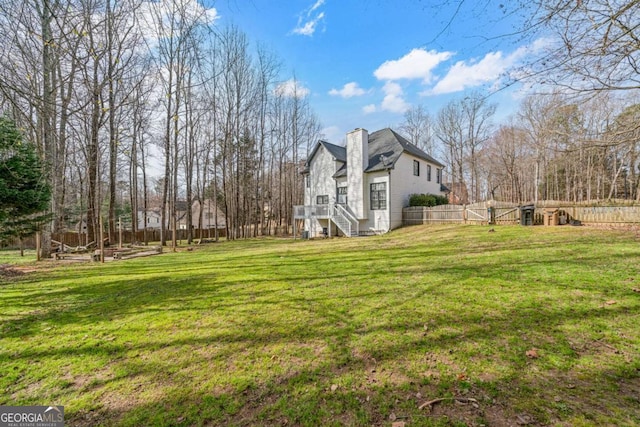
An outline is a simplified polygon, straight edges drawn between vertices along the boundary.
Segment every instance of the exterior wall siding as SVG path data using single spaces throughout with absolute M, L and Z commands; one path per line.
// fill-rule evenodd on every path
M 427 167 L 428 163 L 424 160 L 411 156 L 405 153 L 400 157 L 396 163 L 393 171 L 395 180 L 401 182 L 401 187 L 396 189 L 405 195 L 401 203 L 403 207 L 407 206 L 409 201 L 409 195 L 414 193 L 421 194 L 427 194 L 441 195 L 440 185 L 437 181 L 437 167 L 431 164 L 431 181 L 427 181 Z M 420 167 L 420 175 L 416 177 L 413 173 L 413 161 L 418 160 Z
M 368 166 L 368 134 L 366 130 L 361 129 L 357 129 L 347 134 L 346 154 L 347 158 L 348 204 L 357 219 L 367 219 L 367 211 L 365 201 L 367 197 L 367 188 L 366 177 L 363 173 L 366 164 Z
M 305 181 L 305 205 L 317 205 L 317 196 L 323 195 L 327 195 L 329 199 L 329 205 L 331 206 L 336 203 L 336 184 L 333 175 L 342 164 L 336 161 L 326 148 L 321 146 L 311 162 L 309 175 L 310 185 L 308 188 Z M 327 221 L 313 218 L 305 221 L 305 230 L 308 230 L 312 236 L 319 236 L 322 232 L 322 228 L 327 226 Z
M 366 202 L 366 208 L 369 214 L 368 219 L 360 222 L 360 229 L 365 232 L 369 230 L 388 232 L 391 228 L 390 217 L 390 213 L 392 209 L 393 202 L 390 196 L 392 194 L 391 190 L 391 186 L 389 182 L 389 174 L 387 170 L 365 174 L 366 180 L 366 194 L 365 198 Z M 386 183 L 386 192 L 387 204 L 386 209 L 380 209 L 372 210 L 370 202 L 370 186 L 374 183 Z
M 436 179 L 437 169 L 436 165 L 431 164 L 431 181 L 428 181 L 427 170 L 428 163 L 424 160 L 404 153 L 397 161 L 391 175 L 391 200 L 390 223 L 391 229 L 400 227 L 402 224 L 402 209 L 408 206 L 409 202 L 409 196 L 412 194 L 421 194 L 425 193 L 437 195 L 441 195 L 440 186 Z M 414 160 L 419 161 L 419 176 L 414 176 Z

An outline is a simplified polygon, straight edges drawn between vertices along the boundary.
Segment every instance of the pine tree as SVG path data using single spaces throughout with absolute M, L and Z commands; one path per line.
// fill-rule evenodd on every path
M 43 165 L 39 157 L 35 146 L 24 140 L 20 132 L 12 121 L 3 117 L 0 121 L 0 241 L 15 237 L 22 238 L 33 234 L 37 229 L 49 216 L 46 212 L 49 206 L 50 194 L 50 186 L 44 181 Z

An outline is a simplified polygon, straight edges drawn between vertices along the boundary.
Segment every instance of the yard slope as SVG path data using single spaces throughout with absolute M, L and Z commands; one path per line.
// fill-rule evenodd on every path
M 578 227 L 496 227 L 494 233 L 481 226 L 417 226 L 370 238 L 299 241 L 272 239 L 228 242 L 194 250 L 108 264 L 78 264 L 0 277 L 0 405 L 64 404 L 67 426 L 104 425 L 390 425 L 395 421 L 413 425 L 640 425 L 640 242 L 634 233 Z

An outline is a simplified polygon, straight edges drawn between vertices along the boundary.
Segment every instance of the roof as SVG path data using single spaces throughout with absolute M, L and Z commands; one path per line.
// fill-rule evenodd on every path
M 315 155 L 321 146 L 325 147 L 330 154 L 334 157 L 336 161 L 340 161 L 346 163 L 346 147 L 336 145 L 323 140 L 319 140 L 305 163 L 304 168 L 302 174 L 309 173 L 309 166 L 312 159 Z
M 445 166 L 428 154 L 411 143 L 401 135 L 389 128 L 386 128 L 369 134 L 368 150 L 369 156 L 369 161 L 365 172 L 373 172 L 393 168 L 403 152 L 424 160 L 438 167 L 443 167 Z M 302 173 L 309 173 L 309 165 L 318 150 L 321 146 L 325 147 L 336 160 L 344 163 L 336 172 L 333 176 L 334 178 L 346 176 L 346 147 L 339 146 L 320 140 L 314 148 L 305 165 L 305 169 Z
M 308 167 L 312 159 L 315 155 L 321 146 L 325 147 L 329 152 L 337 161 L 346 162 L 346 147 L 336 145 L 323 140 L 319 140 L 309 156 L 305 164 L 305 167 Z
M 426 161 L 440 167 L 445 167 L 441 163 L 411 143 L 405 138 L 389 128 L 386 128 L 369 134 L 369 163 L 365 172 L 372 172 L 392 168 L 403 152 Z

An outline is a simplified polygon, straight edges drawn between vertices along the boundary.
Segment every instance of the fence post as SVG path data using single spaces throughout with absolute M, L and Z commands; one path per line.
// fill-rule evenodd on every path
M 118 248 L 121 249 L 122 249 L 123 232 L 122 227 L 122 220 L 120 216 L 118 219 L 119 235 L 119 239 Z
M 38 231 L 36 233 L 36 260 L 39 261 L 41 260 L 41 233 L 42 232 Z
M 103 263 L 105 262 L 104 255 L 104 239 L 103 220 L 102 215 L 100 215 L 99 222 L 100 231 L 99 233 L 100 243 L 98 247 L 100 248 L 100 262 Z

